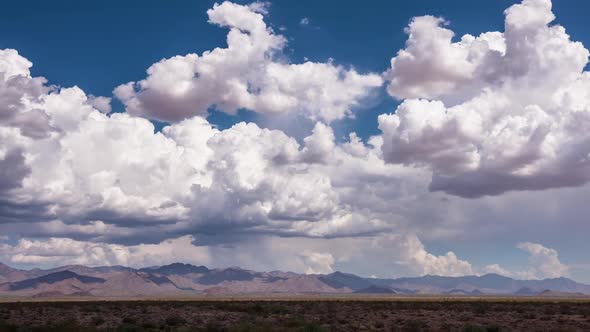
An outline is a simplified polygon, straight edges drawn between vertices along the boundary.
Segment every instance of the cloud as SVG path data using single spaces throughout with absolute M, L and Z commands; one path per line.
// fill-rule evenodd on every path
M 111 98 L 107 97 L 99 96 L 94 96 L 90 95 L 88 98 L 88 103 L 96 109 L 103 113 L 110 113 L 112 109 L 111 106 Z
M 18 77 L 20 76 L 30 78 L 30 73 L 29 69 L 33 66 L 31 62 L 25 58 L 19 55 L 18 51 L 11 49 L 0 50 L 0 70 L 3 74 L 3 79 L 6 80 L 11 77 Z
M 251 11 L 265 15 L 269 14 L 269 8 L 272 4 L 269 2 L 261 1 L 257 1 L 248 5 L 248 7 Z
M 533 274 L 541 278 L 557 278 L 568 274 L 569 267 L 561 263 L 558 257 L 558 252 L 554 249 L 545 247 L 540 244 L 528 242 L 518 243 L 518 248 L 530 254 L 530 265 L 532 274 Z
M 173 179 L 182 176 L 183 184 L 191 176 L 198 177 L 193 168 L 198 161 L 197 157 L 190 161 L 183 160 L 183 150 L 161 134 L 154 134 L 154 127 L 149 121 L 123 114 L 105 115 L 93 107 L 97 100 L 105 107 L 105 99 L 89 98 L 80 88 L 61 88 L 46 86 L 45 78 L 34 78 L 29 75 L 30 62 L 12 50 L 3 50 L 0 54 L 0 98 L 6 98 L 0 118 L 0 136 L 2 140 L 0 147 L 0 195 L 2 202 L 0 221 L 7 222 L 18 220 L 22 222 L 61 219 L 66 222 L 83 222 L 112 218 L 132 222 L 169 221 L 172 216 L 176 220 L 183 214 L 183 208 L 171 203 L 180 184 L 172 184 Z M 144 181 L 144 174 L 149 174 L 150 180 Z M 157 178 L 170 184 L 158 183 Z M 187 193 L 191 189 L 184 186 Z
M 587 134 L 590 123 L 590 95 L 586 92 L 590 86 L 590 74 L 584 71 L 589 53 L 581 43 L 571 41 L 564 28 L 558 25 L 550 25 L 554 18 L 549 0 L 526 0 L 506 10 L 505 32 L 486 32 L 478 37 L 464 35 L 459 42 L 452 42 L 453 32 L 447 29 L 442 19 L 430 16 L 414 18 L 407 29 L 409 37 L 406 47 L 392 59 L 391 69 L 385 75 L 389 81 L 388 90 L 391 95 L 404 100 L 395 113 L 379 116 L 379 127 L 383 132 L 383 157 L 387 162 L 423 166 L 433 170 L 431 190 L 469 198 L 500 194 L 516 190 L 540 190 L 584 185 L 590 178 L 590 138 Z
M 3 152 L 3 157 L 0 161 L 0 192 L 20 187 L 24 178 L 30 173 L 30 169 L 25 164 L 25 158 L 22 151 L 17 150 Z
M 113 265 L 121 265 L 143 267 L 164 264 L 175 261 L 181 256 L 183 261 L 195 264 L 209 264 L 209 258 L 207 249 L 192 245 L 192 236 L 184 236 L 176 239 L 166 240 L 157 244 L 145 244 L 133 246 L 125 246 L 102 243 L 85 242 L 64 238 L 50 238 L 43 241 L 39 240 L 21 239 L 16 245 L 0 244 L 1 253 L 0 258 L 4 261 L 14 264 L 34 266 L 60 266 L 74 264 L 79 264 L 92 266 Z
M 300 142 L 280 131 L 265 129 L 253 123 L 240 123 L 221 131 L 201 117 L 195 116 L 165 127 L 158 133 L 149 120 L 126 113 L 107 113 L 108 100 L 89 96 L 77 87 L 68 88 L 46 87 L 45 81 L 30 77 L 22 68 L 5 70 L 27 74 L 14 77 L 27 83 L 14 90 L 23 102 L 16 104 L 12 113 L 21 114 L 35 108 L 48 125 L 30 136 L 21 123 L 6 121 L 0 122 L 0 134 L 3 138 L 0 163 L 7 165 L 0 174 L 4 200 L 0 209 L 0 221 L 14 231 L 19 223 L 29 223 L 30 227 L 17 231 L 22 234 L 39 237 L 70 237 L 75 240 L 87 240 L 125 244 L 152 243 L 187 234 L 264 234 L 319 237 L 356 236 L 389 231 L 401 217 L 392 215 L 390 200 L 405 186 L 387 186 L 392 183 L 423 183 L 422 172 L 385 164 L 380 157 L 379 138 L 372 139 L 366 144 L 352 133 L 349 141 L 337 145 L 332 128 L 318 121 L 311 133 Z M 371 211 L 370 204 L 390 207 L 382 212 Z M 227 7 L 247 15 L 259 15 L 242 8 Z M 361 200 L 356 196 L 369 191 L 371 199 Z M 384 196 L 374 195 L 378 183 Z M 29 85 L 35 82 L 39 88 L 30 92 Z M 230 19 L 218 13 L 214 20 Z M 21 59 L 26 68 L 31 64 Z M 13 58 L 16 52 L 6 52 Z
M 30 169 L 26 164 L 25 148 L 27 144 L 33 140 L 47 136 L 52 129 L 47 116 L 36 108 L 36 104 L 40 101 L 41 96 L 50 89 L 45 86 L 46 80 L 42 78 L 31 78 L 29 69 L 33 64 L 21 56 L 14 49 L 0 50 L 0 136 L 2 143 L 0 147 L 0 195 L 20 187 L 25 177 L 30 174 Z
M 303 17 L 299 22 L 299 24 L 305 26 L 310 24 L 310 22 L 309 18 L 305 17 Z
M 483 268 L 483 272 L 487 274 L 489 273 L 496 274 L 509 277 L 514 277 L 516 274 L 507 270 L 503 268 L 498 264 L 489 264 L 491 265 L 487 265 Z
M 301 255 L 307 267 L 305 271 L 306 274 L 328 274 L 333 272 L 334 257 L 329 253 L 323 253 L 304 251 Z
M 427 252 L 421 242 L 415 235 L 388 234 L 376 237 L 349 237 L 326 239 L 302 237 L 254 236 L 247 241 L 241 240 L 234 242 L 230 245 L 216 244 L 199 244 L 194 237 L 188 235 L 164 240 L 154 244 L 123 245 L 92 241 L 82 241 L 59 237 L 40 239 L 21 238 L 15 245 L 0 243 L 0 261 L 22 267 L 39 266 L 48 267 L 78 264 L 97 266 L 106 265 L 122 265 L 141 267 L 167 264 L 180 261 L 195 264 L 203 264 L 213 267 L 239 266 L 260 271 L 278 270 L 310 274 L 327 274 L 339 270 L 349 271 L 349 266 L 367 266 L 366 273 L 378 274 L 385 277 L 396 277 L 414 274 L 435 274 L 452 276 L 457 275 L 472 274 L 471 265 L 467 262 L 459 259 L 451 253 L 441 256 L 437 256 Z
M 23 134 L 30 137 L 40 137 L 46 134 L 50 127 L 46 117 L 36 109 L 36 104 L 40 101 L 39 98 L 51 89 L 45 86 L 46 81 L 43 77 L 31 78 L 29 70 L 32 65 L 32 63 L 20 55 L 16 50 L 7 49 L 5 50 L 0 50 L 0 119 L 3 123 L 8 123 L 21 129 Z
M 526 252 L 530 255 L 528 266 L 520 270 L 512 271 L 505 269 L 498 264 L 494 264 L 484 267 L 484 273 L 495 273 L 506 276 L 521 279 L 534 279 L 557 278 L 569 275 L 570 267 L 560 262 L 557 251 L 555 249 L 549 248 L 537 243 L 525 242 L 517 244 L 517 248 Z
M 276 114 L 295 112 L 316 119 L 331 121 L 351 115 L 351 109 L 359 106 L 360 102 L 383 83 L 381 77 L 375 74 L 360 74 L 353 70 L 329 63 L 306 62 L 301 64 L 289 64 L 281 54 L 286 44 L 286 39 L 269 28 L 264 21 L 265 10 L 259 5 L 244 6 L 224 1 L 208 10 L 209 22 L 218 26 L 230 28 L 227 38 L 227 48 L 216 48 L 201 55 L 191 54 L 164 59 L 147 69 L 147 78 L 138 82 L 131 82 L 117 87 L 113 92 L 125 105 L 128 113 L 169 122 L 175 122 L 197 115 L 205 116 L 210 106 L 232 115 L 240 109 L 247 109 L 266 114 Z
M 332 128 L 329 127 L 318 121 L 312 131 L 312 134 L 304 139 L 305 146 L 302 152 L 303 159 L 311 163 L 319 163 L 326 162 L 333 159 L 332 153 L 334 153 L 335 143 L 335 137 Z
M 556 251 L 539 244 L 527 242 L 519 243 L 517 247 L 530 254 L 529 264 L 522 269 L 509 270 L 495 263 L 476 270 L 470 262 L 460 259 L 452 251 L 440 256 L 427 251 L 423 243 L 414 234 L 384 234 L 376 237 L 364 237 L 321 239 L 296 237 L 256 236 L 249 241 L 240 240 L 228 245 L 216 244 L 200 245 L 190 236 L 167 239 L 155 244 L 122 245 L 93 241 L 81 241 L 59 237 L 37 240 L 22 238 L 14 245 L 0 243 L 0 261 L 21 266 L 60 266 L 72 264 L 98 265 L 125 265 L 139 267 L 168 264 L 179 260 L 194 264 L 208 264 L 213 267 L 239 266 L 262 271 L 279 270 L 311 274 L 325 274 L 340 270 L 346 270 L 348 266 L 358 266 L 367 268 L 366 273 L 377 273 L 384 277 L 396 277 L 416 274 L 421 275 L 432 275 L 453 276 L 476 275 L 480 271 L 484 273 L 494 273 L 518 279 L 540 279 L 567 276 L 570 267 L 560 262 Z
M 403 238 L 397 238 L 396 245 L 402 260 L 397 264 L 409 264 L 421 275 L 461 276 L 466 275 L 475 275 L 472 266 L 469 262 L 459 259 L 454 252 L 449 252 L 444 255 L 437 256 L 427 251 L 421 241 L 414 235 L 410 235 Z

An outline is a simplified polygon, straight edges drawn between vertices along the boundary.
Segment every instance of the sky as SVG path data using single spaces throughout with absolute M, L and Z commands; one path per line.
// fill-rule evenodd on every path
M 587 72 L 590 40 L 583 16 L 590 4 L 573 0 L 373 1 L 370 7 L 354 1 L 272 1 L 268 2 L 158 1 L 69 1 L 12 1 L 0 15 L 0 262 L 19 267 L 50 267 L 68 264 L 150 266 L 180 261 L 214 267 L 238 266 L 258 270 L 286 270 L 304 273 L 328 273 L 339 270 L 366 276 L 392 277 L 434 274 L 451 276 L 496 273 L 516 278 L 554 278 L 563 276 L 590 283 L 588 204 L 590 189 L 590 76 Z

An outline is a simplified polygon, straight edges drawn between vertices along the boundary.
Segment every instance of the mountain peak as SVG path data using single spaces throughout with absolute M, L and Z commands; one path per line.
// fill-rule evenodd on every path
M 5 271 L 12 271 L 17 270 L 1 262 L 0 263 L 0 273 L 4 272 Z
M 157 267 L 153 267 L 140 269 L 140 271 L 163 274 L 167 275 L 172 274 L 178 274 L 183 275 L 193 273 L 201 274 L 206 273 L 210 271 L 207 267 L 203 266 L 195 266 L 190 264 L 177 262 Z
M 479 276 L 480 278 L 495 279 L 502 279 L 506 280 L 507 279 L 513 280 L 515 279 L 506 276 L 495 273 L 489 273 Z
M 508 277 L 495 273 L 489 273 L 481 275 L 481 277 L 501 277 L 506 278 Z

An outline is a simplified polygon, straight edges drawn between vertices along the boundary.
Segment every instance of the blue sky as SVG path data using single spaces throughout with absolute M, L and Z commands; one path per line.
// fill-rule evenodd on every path
M 0 49 L 14 49 L 34 66 L 14 69 L 30 83 L 21 92 L 47 116 L 46 127 L 22 115 L 31 111 L 17 102 L 18 115 L 0 117 L 0 128 L 20 128 L 21 137 L 7 139 L 4 148 L 17 156 L 0 160 L 0 165 L 15 168 L 19 184 L 0 172 L 0 236 L 0 249 L 13 255 L 26 253 L 24 241 L 36 241 L 38 248 L 61 244 L 77 254 L 96 243 L 107 253 L 122 245 L 130 253 L 127 261 L 80 258 L 72 262 L 136 265 L 166 263 L 175 255 L 153 261 L 141 255 L 145 243 L 165 250 L 170 239 L 181 253 L 193 243 L 201 252 L 189 261 L 217 266 L 242 265 L 249 268 L 328 272 L 337 268 L 366 275 L 448 274 L 500 272 L 517 277 L 550 277 L 564 275 L 590 282 L 586 215 L 590 212 L 583 199 L 590 192 L 587 165 L 571 156 L 587 156 L 585 117 L 590 104 L 584 92 L 584 49 L 570 41 L 590 45 L 585 14 L 590 10 L 590 3 L 570 0 L 535 0 L 493 0 L 474 1 L 460 0 L 373 1 L 370 5 L 351 1 L 270 1 L 262 20 L 267 26 L 287 39 L 286 47 L 275 46 L 271 65 L 317 63 L 312 72 L 330 68 L 339 71 L 333 81 L 300 77 L 285 86 L 303 86 L 304 93 L 282 93 L 302 103 L 291 110 L 273 109 L 259 99 L 258 109 L 246 110 L 242 99 L 231 100 L 241 109 L 236 116 L 210 107 L 207 122 L 200 120 L 206 113 L 185 108 L 210 99 L 219 103 L 225 90 L 176 89 L 189 95 L 177 98 L 175 89 L 134 87 L 128 100 L 112 92 L 123 84 L 153 78 L 155 82 L 166 82 L 166 77 L 145 73 L 153 65 L 175 57 L 227 47 L 228 28 L 207 22 L 215 1 L 114 1 L 31 1 L 5 3 L 0 14 Z M 514 46 L 507 52 L 489 46 L 487 57 L 477 58 L 476 45 L 469 56 L 454 53 L 443 32 L 453 30 L 455 43 L 466 33 L 476 36 L 489 31 L 505 32 L 505 9 L 523 10 L 544 23 L 526 22 L 536 34 L 519 29 L 519 20 L 512 21 L 513 29 L 503 40 L 536 40 L 524 51 Z M 419 51 L 406 48 L 408 24 L 424 14 L 445 18 L 446 23 L 425 20 L 414 28 Z M 282 250 L 264 259 L 239 258 L 228 249 L 259 251 L 255 243 Z M 90 95 L 110 97 L 113 111 L 123 118 L 90 111 Z M 314 105 L 323 102 L 326 109 L 344 103 L 354 116 L 328 119 Z M 159 121 L 174 103 L 195 122 Z M 402 49 L 424 62 L 406 61 L 391 69 L 391 60 Z M 38 92 L 32 77 L 44 77 L 59 90 Z M 229 89 L 223 76 L 231 61 L 219 67 L 212 82 Z M 366 80 L 359 87 L 342 79 L 354 69 Z M 269 89 L 249 72 L 245 82 L 260 90 Z M 438 118 L 443 107 L 459 109 L 457 117 Z M 73 261 L 57 257 L 35 263 L 47 266 Z M 564 26 L 572 41 L 550 29 L 555 23 Z M 329 86 L 337 84 L 345 91 L 359 91 L 343 98 Z M 325 87 L 328 101 L 308 96 Z M 354 147 L 348 136 L 353 131 L 363 140 Z M 396 258 L 388 256 L 402 247 L 410 251 Z M 537 146 L 534 132 L 548 132 Z M 350 243 L 365 248 L 356 253 L 348 252 Z M 543 43 L 555 36 L 556 50 Z M 25 267 L 36 264 L 24 260 L 11 263 Z M 367 256 L 376 257 L 379 267 L 367 263 Z M 550 24 L 544 21 L 551 12 L 558 18 Z M 180 70 L 170 84 L 182 81 Z M 254 126 L 231 126 L 243 122 L 254 122 Z M 506 106 L 493 104 L 507 99 Z M 429 43 L 430 36 L 442 44 Z M 80 92 L 66 89 L 78 85 Z M 236 13 L 222 13 L 224 19 Z

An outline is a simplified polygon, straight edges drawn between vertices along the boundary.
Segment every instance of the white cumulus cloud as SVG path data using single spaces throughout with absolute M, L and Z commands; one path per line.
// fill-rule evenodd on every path
M 557 278 L 568 274 L 569 267 L 561 263 L 559 259 L 556 249 L 548 248 L 538 243 L 524 242 L 518 244 L 518 248 L 530 254 L 530 266 L 532 274 L 542 278 Z
M 459 259 L 454 252 L 449 252 L 444 255 L 435 255 L 427 251 L 421 241 L 414 235 L 410 235 L 396 240 L 396 246 L 399 251 L 403 260 L 397 263 L 409 264 L 421 275 L 461 276 L 474 274 L 472 266 L 468 261 Z
M 524 251 L 529 254 L 529 262 L 527 266 L 521 269 L 511 270 L 506 269 L 497 264 L 486 265 L 483 270 L 486 273 L 492 273 L 520 279 L 534 279 L 557 278 L 569 275 L 570 266 L 566 265 L 561 262 L 558 256 L 558 252 L 554 249 L 546 247 L 541 244 L 529 242 L 522 242 L 517 244 L 517 248 Z
M 404 100 L 395 113 L 379 116 L 379 126 L 383 133 L 383 156 L 388 162 L 424 166 L 433 170 L 431 189 L 465 197 L 496 195 L 513 190 L 536 190 L 584 185 L 590 178 L 590 97 L 587 92 L 590 85 L 590 74 L 584 71 L 590 53 L 581 43 L 572 41 L 562 26 L 550 24 L 554 19 L 550 0 L 525 0 L 506 10 L 505 32 L 486 32 L 478 37 L 464 35 L 459 42 L 452 42 L 453 32 L 447 29 L 442 19 L 430 16 L 414 18 L 407 30 L 409 38 L 405 49 L 399 51 L 386 75 L 389 80 L 388 90 L 391 95 Z
M 4 204 L 0 212 L 0 221 L 12 229 L 25 222 L 35 226 L 22 231 L 32 236 L 71 237 L 76 240 L 128 243 L 157 242 L 182 234 L 214 233 L 221 234 L 260 233 L 319 237 L 360 235 L 390 231 L 402 218 L 389 211 L 371 211 L 370 205 L 391 206 L 387 201 L 407 188 L 398 182 L 411 183 L 418 191 L 423 182 L 418 171 L 384 163 L 380 157 L 379 138 L 374 138 L 365 143 L 352 133 L 349 142 L 337 143 L 332 127 L 318 121 L 312 132 L 300 142 L 281 131 L 262 128 L 254 123 L 240 123 L 221 131 L 198 114 L 157 131 L 149 120 L 126 113 L 107 113 L 108 100 L 89 96 L 78 87 L 62 88 L 47 86 L 44 79 L 30 77 L 28 70 L 31 64 L 15 52 L 3 52 L 13 67 L 4 71 L 18 73 L 7 80 L 22 82 L 12 87 L 0 88 L 0 93 L 13 90 L 16 95 L 11 117 L 34 110 L 41 115 L 45 125 L 31 132 L 29 123 L 1 121 L 0 128 L 3 143 L 0 150 L 0 186 Z M 225 10 L 237 10 L 248 18 L 254 14 L 247 8 L 228 6 Z M 370 193 L 364 201 L 357 197 L 363 192 Z M 217 14 L 219 20 L 238 17 Z M 375 195 L 375 190 L 383 190 L 383 195 Z
M 197 115 L 206 115 L 210 106 L 231 114 L 242 108 L 262 113 L 274 113 L 297 112 L 308 117 L 330 121 L 343 118 L 351 114 L 351 109 L 358 106 L 361 100 L 367 97 L 373 89 L 381 86 L 382 80 L 378 74 L 360 74 L 353 70 L 329 63 L 306 62 L 299 64 L 290 64 L 280 55 L 286 44 L 286 38 L 277 34 L 264 22 L 265 7 L 260 4 L 245 6 L 225 1 L 208 10 L 209 22 L 218 26 L 230 28 L 227 38 L 227 48 L 216 48 L 201 55 L 191 54 L 164 59 L 148 68 L 146 79 L 121 85 L 114 90 L 115 95 L 125 104 L 127 113 L 165 121 L 174 122 Z

